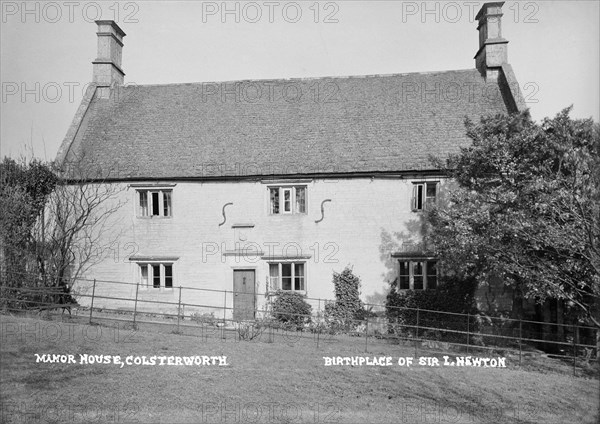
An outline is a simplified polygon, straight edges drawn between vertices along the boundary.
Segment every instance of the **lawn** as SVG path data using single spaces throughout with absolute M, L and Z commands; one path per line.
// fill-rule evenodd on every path
M 398 358 L 415 357 L 415 350 L 410 346 L 370 341 L 366 353 L 364 339 L 342 336 L 317 342 L 309 335 L 300 339 L 276 334 L 273 343 L 263 334 L 258 341 L 239 341 L 234 333 L 213 329 L 207 338 L 189 334 L 192 330 L 182 327 L 183 334 L 173 334 L 174 325 L 160 329 L 143 325 L 137 332 L 108 325 L 89 326 L 68 321 L 0 316 L 1 332 L 0 369 L 2 409 L 2 422 L 11 423 L 135 422 L 140 423 L 322 423 L 598 423 L 599 381 L 588 373 L 574 378 L 571 366 L 548 358 L 528 359 L 521 367 L 514 355 L 506 358 L 506 368 L 441 366 L 398 366 Z M 147 365 L 79 364 L 80 354 L 118 356 L 123 362 L 128 357 L 153 357 L 226 356 L 227 366 L 209 365 Z M 324 357 L 391 357 L 392 366 L 325 366 Z M 36 363 L 36 354 L 73 355 L 76 363 Z M 436 356 L 442 362 L 441 355 L 419 350 L 419 356 Z

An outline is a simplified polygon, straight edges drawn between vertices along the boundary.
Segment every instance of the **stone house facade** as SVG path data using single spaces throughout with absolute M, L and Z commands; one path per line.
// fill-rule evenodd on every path
M 507 42 L 501 35 L 502 2 L 485 4 L 477 16 L 479 44 L 473 69 L 439 72 L 320 78 L 219 82 L 157 85 L 126 85 L 122 67 L 123 31 L 113 21 L 98 21 L 98 58 L 93 61 L 93 79 L 67 133 L 56 160 L 62 164 L 76 163 L 90 172 L 88 178 L 93 184 L 110 184 L 119 188 L 117 199 L 123 205 L 112 219 L 118 231 L 118 261 L 110 254 L 93 266 L 85 277 L 92 279 L 137 283 L 101 289 L 112 297 L 131 298 L 136 290 L 141 299 L 177 301 L 179 285 L 203 290 L 185 290 L 184 303 L 200 305 L 224 304 L 221 290 L 245 294 L 224 300 L 233 318 L 251 318 L 267 299 L 266 294 L 278 289 L 298 291 L 310 298 L 333 299 L 332 274 L 350 264 L 362 280 L 363 300 L 381 300 L 390 279 L 399 278 L 404 289 L 426 289 L 436 287 L 438 271 L 434 257 L 414 249 L 420 241 L 420 219 L 424 210 L 441 196 L 447 181 L 442 173 L 431 165 L 430 155 L 442 157 L 470 143 L 464 132 L 464 119 L 519 111 L 525 108 L 516 78 L 507 58 Z M 107 234 L 104 248 L 115 243 Z

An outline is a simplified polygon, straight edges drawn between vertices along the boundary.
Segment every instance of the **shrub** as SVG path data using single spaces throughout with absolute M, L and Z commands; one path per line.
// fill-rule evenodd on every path
M 215 326 L 218 321 L 219 320 L 215 318 L 214 313 L 214 312 L 200 314 L 198 311 L 190 315 L 191 320 L 196 322 L 200 324 L 204 324 L 212 326 Z
M 276 297 L 272 305 L 273 317 L 287 327 L 295 327 L 297 330 L 303 328 L 304 324 L 307 324 L 311 322 L 311 318 L 312 306 L 306 302 L 303 295 L 299 293 L 279 290 L 276 293 Z
M 261 334 L 269 327 L 263 323 L 262 320 L 256 320 L 252 322 L 239 322 L 237 329 L 240 339 L 241 340 L 250 341 L 256 339 L 260 339 Z
M 356 320 L 363 321 L 368 319 L 369 318 L 374 318 L 378 316 L 377 313 L 376 313 L 372 311 L 373 307 L 368 308 L 370 309 L 364 309 L 366 308 L 362 307 L 356 311 L 354 315 L 354 319 Z

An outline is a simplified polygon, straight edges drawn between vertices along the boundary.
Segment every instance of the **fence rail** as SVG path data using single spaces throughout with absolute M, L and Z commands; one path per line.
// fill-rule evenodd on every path
M 24 310 L 47 311 L 63 309 L 62 313 L 73 308 L 89 311 L 88 322 L 101 321 L 130 322 L 134 327 L 139 324 L 172 325 L 176 319 L 176 332 L 180 333 L 182 328 L 201 328 L 203 336 L 209 327 L 217 328 L 223 338 L 226 331 L 235 332 L 240 339 L 266 333 L 271 342 L 279 332 L 293 332 L 295 338 L 314 338 L 318 346 L 324 337 L 332 337 L 343 333 L 364 338 L 365 350 L 368 351 L 370 343 L 407 343 L 414 346 L 417 356 L 420 348 L 435 352 L 447 352 L 459 350 L 474 351 L 503 351 L 518 354 L 520 365 L 526 352 L 533 349 L 551 350 L 552 354 L 565 360 L 572 360 L 574 373 L 578 364 L 587 363 L 598 356 L 597 339 L 599 329 L 590 326 L 562 324 L 446 312 L 415 308 L 391 307 L 367 303 L 365 307 L 382 313 L 387 310 L 387 317 L 381 316 L 343 322 L 332 321 L 325 313 L 325 305 L 336 302 L 329 299 L 305 298 L 313 307 L 312 315 L 288 314 L 306 318 L 307 324 L 300 328 L 278 327 L 269 301 L 274 293 L 250 293 L 255 299 L 263 297 L 262 307 L 255 304 L 248 319 L 235 319 L 235 295 L 249 295 L 245 292 L 181 286 L 160 290 L 143 287 L 138 283 L 80 279 L 74 287 L 72 293 L 79 303 L 68 302 L 63 289 L 40 287 L 20 287 L 0 286 L 0 296 L 4 311 L 19 312 Z M 404 314 L 401 318 L 391 319 L 398 311 Z

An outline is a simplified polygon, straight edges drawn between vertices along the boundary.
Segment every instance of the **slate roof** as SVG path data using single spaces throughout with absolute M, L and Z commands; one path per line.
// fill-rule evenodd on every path
M 482 116 L 515 111 L 518 107 L 506 78 L 487 83 L 476 69 L 442 72 L 306 79 L 240 81 L 234 82 L 131 86 L 122 87 L 109 99 L 100 99 L 93 89 L 84 101 L 59 153 L 59 160 L 73 161 L 82 160 L 95 177 L 130 180 L 246 177 L 306 175 L 329 173 L 392 173 L 432 170 L 428 155 L 444 156 L 469 143 L 464 126 L 465 116 L 477 121 Z

